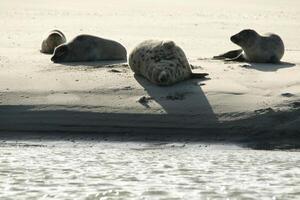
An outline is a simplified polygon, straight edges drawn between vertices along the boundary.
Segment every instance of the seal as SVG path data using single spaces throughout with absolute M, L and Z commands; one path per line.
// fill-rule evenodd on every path
M 229 39 L 234 43 L 241 47 L 243 49 L 234 50 L 218 56 L 214 56 L 214 59 L 222 59 L 230 61 L 239 61 L 244 62 L 242 61 L 257 63 L 279 63 L 284 54 L 284 44 L 281 38 L 277 34 L 270 33 L 263 35 L 258 34 L 256 31 L 250 29 L 246 29 L 234 35 Z
M 64 34 L 61 31 L 57 30 L 52 30 L 48 35 L 46 39 L 44 39 L 42 43 L 40 52 L 43 53 L 47 54 L 51 54 L 53 53 L 55 48 L 60 45 L 66 42 L 66 38 Z
M 127 60 L 127 53 L 125 47 L 119 43 L 113 40 L 105 39 L 90 35 L 79 35 L 69 42 L 70 43 L 63 44 L 54 49 L 54 53 L 51 59 L 54 63 L 71 62 L 97 61 L 106 60 Z
M 203 78 L 207 76 L 207 73 L 192 73 L 191 67 L 182 49 L 178 46 L 172 41 L 146 40 L 135 47 L 129 56 L 129 65 L 132 70 L 135 74 L 143 76 L 151 82 L 158 85 L 163 86 L 173 85 L 174 84 L 181 81 L 193 78 Z

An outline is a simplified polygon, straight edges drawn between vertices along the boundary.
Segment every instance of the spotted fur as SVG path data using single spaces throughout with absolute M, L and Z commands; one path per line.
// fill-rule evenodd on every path
M 153 83 L 159 85 L 171 85 L 178 82 L 191 78 L 193 74 L 189 63 L 182 49 L 178 46 L 172 41 L 147 40 L 141 43 L 130 53 L 129 58 L 129 65 L 134 72 L 139 75 L 143 76 Z M 203 78 L 208 74 L 197 74 L 200 75 L 198 78 Z

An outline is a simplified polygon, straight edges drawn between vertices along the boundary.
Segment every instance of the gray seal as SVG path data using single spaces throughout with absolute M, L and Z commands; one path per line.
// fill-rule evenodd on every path
M 284 54 L 284 44 L 282 40 L 278 35 L 271 33 L 266 34 L 262 35 L 259 34 L 255 31 L 250 29 L 246 29 L 234 35 L 230 38 L 232 42 L 240 46 L 242 49 L 235 50 L 213 57 L 216 59 L 222 59 L 230 61 L 239 61 L 244 62 L 242 61 L 257 63 L 279 63 Z
M 55 50 L 51 60 L 56 63 L 69 62 L 78 62 L 91 61 L 112 60 L 127 60 L 127 53 L 125 47 L 119 43 L 113 40 L 105 39 L 90 35 L 79 35 L 72 40 L 68 43 L 58 46 Z
M 52 54 L 53 53 L 55 48 L 60 45 L 66 42 L 66 38 L 64 34 L 61 31 L 57 30 L 52 30 L 48 35 L 46 39 L 43 40 L 41 47 L 41 53 L 50 54 Z
M 129 56 L 129 65 L 132 70 L 135 74 L 143 76 L 151 82 L 158 85 L 163 86 L 171 85 L 184 80 L 192 78 L 203 78 L 209 74 L 205 73 L 192 73 L 191 67 L 182 49 L 178 46 L 172 41 L 147 40 L 143 42 L 136 46 Z

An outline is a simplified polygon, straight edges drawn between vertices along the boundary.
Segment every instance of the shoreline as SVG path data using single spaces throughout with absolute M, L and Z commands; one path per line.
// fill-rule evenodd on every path
M 248 148 L 264 150 L 281 150 L 300 149 L 299 120 L 300 112 L 300 108 L 296 108 L 288 111 L 271 111 L 268 109 L 263 113 L 254 115 L 243 119 L 219 122 L 212 120 L 206 120 L 207 116 L 203 115 L 150 114 L 106 113 L 87 111 L 79 111 L 73 108 L 67 110 L 52 106 L 45 108 L 45 106 L 0 106 L 1 110 L 0 134 L 1 140 L 33 140 L 38 139 L 39 141 L 54 140 L 84 140 L 130 142 L 151 142 L 155 141 L 160 142 L 204 142 L 214 144 L 233 144 Z

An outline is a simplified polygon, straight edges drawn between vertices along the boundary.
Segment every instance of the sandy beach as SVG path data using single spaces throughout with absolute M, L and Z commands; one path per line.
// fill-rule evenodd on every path
M 190 0 L 186 2 L 177 0 L 151 1 L 128 0 L 124 1 L 93 0 L 81 1 L 64 0 L 59 2 L 30 0 L 26 1 L 11 0 L 0 2 L 0 32 L 0 139 L 36 138 L 47 139 L 65 137 L 69 138 L 127 140 L 182 140 L 241 143 L 257 149 L 289 149 L 300 148 L 300 33 L 300 2 L 295 0 L 287 1 L 256 0 L 241 3 L 236 0 L 224 1 L 218 0 L 204 1 Z M 64 32 L 69 42 L 76 35 L 85 33 L 116 40 L 123 44 L 129 52 L 139 43 L 147 39 L 173 40 L 184 50 L 194 71 L 209 73 L 209 78 L 205 80 L 190 80 L 168 87 L 155 86 L 144 79 L 134 75 L 126 63 L 104 62 L 53 64 L 50 59 L 51 55 L 46 55 L 39 52 L 42 41 L 49 31 L 57 28 Z M 285 44 L 285 53 L 281 64 L 260 64 L 217 61 L 210 59 L 215 55 L 237 48 L 228 38 L 244 28 L 256 29 L 259 33 L 274 32 L 281 36 Z M 147 101 L 140 103 L 139 99 L 144 97 Z

